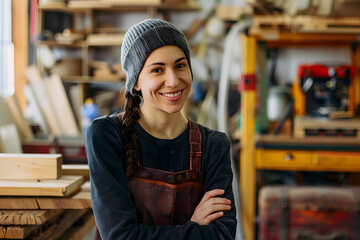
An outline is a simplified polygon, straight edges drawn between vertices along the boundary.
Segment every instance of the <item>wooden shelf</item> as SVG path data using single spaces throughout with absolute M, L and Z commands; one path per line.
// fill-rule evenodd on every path
M 38 41 L 36 44 L 37 46 L 42 45 L 46 45 L 50 47 L 86 47 L 87 45 L 85 41 L 77 41 L 71 44 L 65 44 L 59 43 L 55 41 Z
M 297 16 L 293 17 L 285 16 L 253 16 L 253 24 L 249 30 L 250 35 L 256 37 L 257 40 L 262 41 L 266 41 L 268 47 L 293 46 L 305 46 L 309 45 L 316 46 L 328 46 L 347 45 L 353 42 L 359 42 L 358 34 L 360 33 L 360 18 L 351 17 L 347 18 L 328 18 L 305 16 Z
M 109 2 L 103 1 L 70 1 L 66 8 L 60 8 L 64 10 L 66 9 L 73 9 L 84 10 L 88 9 L 101 10 L 129 11 L 129 10 L 134 11 L 138 10 L 141 11 L 145 10 L 149 8 L 154 8 L 160 10 L 166 10 L 168 11 L 173 10 L 177 11 L 184 10 L 190 10 L 188 11 L 196 10 L 200 10 L 200 6 L 196 2 L 190 1 L 186 3 L 146 3 L 148 4 L 142 3 L 136 4 L 136 2 L 130 1 L 119 2 L 115 3 L 110 1 Z
M 87 84 L 94 83 L 98 83 L 96 84 L 102 83 L 106 84 L 111 83 L 116 83 L 123 84 L 125 83 L 125 79 L 113 80 L 106 79 L 93 77 L 94 76 L 61 76 L 63 82 L 68 83 L 83 83 Z

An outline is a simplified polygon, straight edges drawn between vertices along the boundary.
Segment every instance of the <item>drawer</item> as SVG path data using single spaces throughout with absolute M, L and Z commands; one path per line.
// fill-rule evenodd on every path
M 256 149 L 256 169 L 265 169 L 297 171 L 337 171 L 360 172 L 360 152 L 346 152 L 324 151 L 311 151 L 289 150 Z
M 334 170 L 343 171 L 353 171 L 360 172 L 360 152 L 340 152 L 322 151 L 318 151 L 313 153 L 315 162 L 319 167 L 326 167 L 331 170 L 333 168 Z
M 260 149 L 256 149 L 256 164 L 258 169 L 268 169 L 291 170 L 298 170 L 298 168 L 307 168 L 314 164 L 314 160 L 312 156 L 312 151 L 288 150 L 276 150 Z

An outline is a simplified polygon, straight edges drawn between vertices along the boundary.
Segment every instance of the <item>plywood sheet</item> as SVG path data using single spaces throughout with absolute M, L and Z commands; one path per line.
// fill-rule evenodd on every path
M 0 210 L 0 225 L 39 225 L 43 224 L 50 219 L 62 213 L 64 211 L 62 210 Z
M 33 180 L 46 179 L 57 179 L 61 177 L 62 173 L 61 169 L 62 161 L 62 154 L 0 154 L 0 180 L 5 180 L 24 179 L 28 180 L 35 179 Z
M 83 183 L 83 176 L 63 176 L 56 180 L 0 180 L 0 196 L 67 196 L 71 194 L 80 189 L 80 188 Z

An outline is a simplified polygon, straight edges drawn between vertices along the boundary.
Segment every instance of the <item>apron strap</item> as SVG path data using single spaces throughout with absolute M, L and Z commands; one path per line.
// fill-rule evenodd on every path
M 190 168 L 191 170 L 196 169 L 194 170 L 200 171 L 201 169 L 201 158 L 202 154 L 201 149 L 201 141 L 202 143 L 201 136 L 201 132 L 200 132 L 198 124 L 188 119 L 190 127 L 189 133 L 190 153 L 189 151 L 190 159 Z

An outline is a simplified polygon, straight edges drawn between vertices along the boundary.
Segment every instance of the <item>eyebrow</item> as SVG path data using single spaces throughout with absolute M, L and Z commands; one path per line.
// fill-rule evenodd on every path
M 156 65 L 160 65 L 164 66 L 165 64 L 166 63 L 159 62 L 155 62 L 147 66 L 148 67 Z M 186 59 L 186 57 L 182 57 L 178 59 L 173 63 L 177 63 L 185 59 Z

